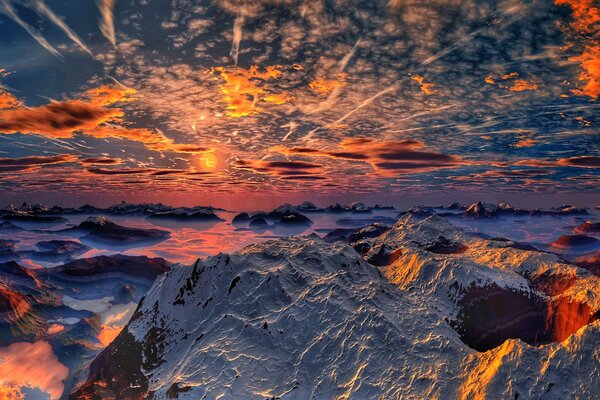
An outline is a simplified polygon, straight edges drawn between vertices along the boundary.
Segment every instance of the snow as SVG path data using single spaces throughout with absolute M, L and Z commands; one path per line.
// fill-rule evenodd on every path
M 199 261 L 191 267 L 177 267 L 157 279 L 126 329 L 144 348 L 143 372 L 156 399 L 167 399 L 170 387 L 186 388 L 178 393 L 178 399 L 255 399 L 273 398 L 294 399 L 459 398 L 466 399 L 489 398 L 570 398 L 575 394 L 584 400 L 600 396 L 599 352 L 600 320 L 587 325 L 563 342 L 537 347 L 512 339 L 489 351 L 480 353 L 466 346 L 446 321 L 455 315 L 458 297 L 448 296 L 451 283 L 485 285 L 491 283 L 523 291 L 533 290 L 524 275 L 550 269 L 577 273 L 586 289 L 566 295 L 584 297 L 598 310 L 598 279 L 585 271 L 562 263 L 554 255 L 511 248 L 511 242 L 499 242 L 469 237 L 440 217 L 433 216 L 420 222 L 408 213 L 389 231 L 377 238 L 363 239 L 375 245 L 385 243 L 403 250 L 403 255 L 392 264 L 380 269 L 365 262 L 351 246 L 339 243 L 325 243 L 315 235 L 275 240 L 252 245 L 230 255 L 222 254 Z M 440 236 L 467 245 L 469 250 L 459 254 L 437 254 L 426 251 L 423 247 L 435 242 Z

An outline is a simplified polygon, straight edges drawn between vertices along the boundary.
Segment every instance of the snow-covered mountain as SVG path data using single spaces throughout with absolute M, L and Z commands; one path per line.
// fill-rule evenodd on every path
M 159 278 L 141 302 L 130 322 L 113 343 L 93 362 L 87 382 L 70 395 L 74 399 L 216 399 L 391 399 L 480 399 L 485 398 L 528 399 L 597 398 L 600 394 L 600 322 L 596 321 L 600 307 L 600 287 L 598 277 L 581 268 L 562 263 L 555 255 L 525 249 L 513 242 L 468 237 L 437 215 L 421 221 L 408 214 L 388 231 L 375 238 L 366 237 L 353 244 L 365 259 L 346 243 L 326 243 L 314 235 L 277 240 L 252 245 L 230 255 L 223 254 L 197 262 L 191 267 L 177 267 Z M 364 261 L 377 259 L 378 267 Z

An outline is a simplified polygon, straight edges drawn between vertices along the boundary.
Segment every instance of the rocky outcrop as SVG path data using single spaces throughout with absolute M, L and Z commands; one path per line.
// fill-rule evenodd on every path
M 132 228 L 119 225 L 112 222 L 104 217 L 89 217 L 74 228 L 69 228 L 58 231 L 60 233 L 84 234 L 81 239 L 94 241 L 121 246 L 125 246 L 143 243 L 153 243 L 167 239 L 170 235 L 168 231 L 153 229 Z
M 551 393 L 550 398 L 567 398 L 575 392 L 582 398 L 596 398 L 600 386 L 595 349 L 600 338 L 600 322 L 594 322 L 600 302 L 598 278 L 583 270 L 560 262 L 555 255 L 512 248 L 507 243 L 467 237 L 443 220 L 434 216 L 419 222 L 408 215 L 380 237 L 360 239 L 364 245 L 383 246 L 399 256 L 381 268 L 366 263 L 349 245 L 324 243 L 314 235 L 259 243 L 227 256 L 223 254 L 200 261 L 192 267 L 177 267 L 157 280 L 120 336 L 94 362 L 88 380 L 71 394 L 71 399 L 210 398 L 461 398 L 518 398 L 533 393 Z M 535 284 L 537 277 L 546 274 L 554 279 L 575 274 L 575 281 L 565 286 Z M 449 243 L 465 245 L 461 252 L 434 252 L 429 250 L 442 238 L 443 248 Z
M 420 292 L 446 314 L 448 319 L 466 344 L 479 351 L 486 351 L 501 345 L 508 339 L 520 339 L 531 345 L 540 345 L 563 340 L 597 319 L 600 308 L 600 280 L 586 270 L 564 263 L 555 255 L 530 249 L 515 248 L 514 243 L 507 240 L 490 240 L 467 236 L 439 216 L 432 216 L 424 220 L 407 214 L 389 231 L 377 238 L 363 240 L 353 244 L 370 261 L 372 252 L 387 254 L 390 260 L 382 270 L 385 276 L 402 289 Z M 398 252 L 402 253 L 400 257 L 390 257 Z
M 558 239 L 552 242 L 551 246 L 559 249 L 563 249 L 567 250 L 574 249 L 598 246 L 600 245 L 600 240 L 594 238 L 589 236 L 583 235 L 563 235 Z

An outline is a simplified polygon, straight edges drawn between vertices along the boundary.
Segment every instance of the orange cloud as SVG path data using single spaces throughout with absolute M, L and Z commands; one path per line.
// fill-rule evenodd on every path
M 177 144 L 158 130 L 152 130 L 144 128 L 131 128 L 121 125 L 124 112 L 119 108 L 110 106 L 120 103 L 136 100 L 131 97 L 136 91 L 132 89 L 103 86 L 86 91 L 82 100 L 54 101 L 48 104 L 36 107 L 27 107 L 10 96 L 0 97 L 0 105 L 5 104 L 4 108 L 0 106 L 0 133 L 11 134 L 18 133 L 39 135 L 51 138 L 71 138 L 77 133 L 82 133 L 97 138 L 119 138 L 143 143 L 145 147 L 151 150 L 193 153 L 204 153 L 213 151 L 209 148 L 185 144 Z
M 104 347 L 108 346 L 112 341 L 116 338 L 123 328 L 120 326 L 102 325 L 99 333 L 97 338 Z
M 312 179 L 325 179 L 319 175 L 323 172 L 321 165 L 316 163 L 300 161 L 275 161 L 253 160 L 236 160 L 233 166 L 238 169 L 248 170 L 253 172 L 275 176 L 285 179 L 305 180 Z
M 233 118 L 238 118 L 258 113 L 263 111 L 262 105 L 268 103 L 277 105 L 287 103 L 290 99 L 286 93 L 274 93 L 268 90 L 267 82 L 277 79 L 282 75 L 281 66 L 269 66 L 262 73 L 255 65 L 247 69 L 239 68 L 231 69 L 227 69 L 223 67 L 217 67 L 212 70 L 224 81 L 220 86 L 220 90 L 223 96 L 223 102 L 226 103 L 226 115 Z
M 577 157 L 574 157 L 559 159 L 557 164 L 561 166 L 570 166 L 588 168 L 600 168 L 600 157 L 596 156 L 581 156 Z
M 517 148 L 530 147 L 534 146 L 537 141 L 538 140 L 530 139 L 521 139 L 513 146 Z
M 429 95 L 433 94 L 436 92 L 432 89 L 435 84 L 429 83 L 425 83 L 424 81 L 424 77 L 423 77 L 419 75 L 416 75 L 411 79 L 417 82 L 421 85 L 421 90 L 424 94 Z
M 80 160 L 80 163 L 87 165 L 89 164 L 93 165 L 97 164 L 104 165 L 112 165 L 121 164 L 122 160 L 118 158 L 101 157 L 99 158 L 88 158 Z
M 537 90 L 538 86 L 535 82 L 531 81 L 527 81 L 523 79 L 518 79 L 514 81 L 512 86 L 507 90 L 512 91 L 516 91 Z
M 347 85 L 345 81 L 347 74 L 343 73 L 339 73 L 335 75 L 334 79 L 327 79 L 321 76 L 309 83 L 309 86 L 312 91 L 319 95 L 327 95 L 334 90 L 338 89 Z
M 8 109 L 13 108 L 20 107 L 22 104 L 15 96 L 8 92 L 4 91 L 0 88 L 0 110 Z
M 498 78 L 500 81 L 499 83 L 491 74 L 485 78 L 485 82 L 491 85 L 496 85 L 501 88 L 506 89 L 510 91 L 517 92 L 529 90 L 538 90 L 538 85 L 532 80 L 528 81 L 524 79 L 516 79 L 519 77 L 519 73 L 515 72 L 510 72 L 512 73 L 503 74 Z M 502 83 L 504 81 L 511 81 L 513 85 L 509 85 Z
M 455 168 L 466 165 L 472 165 L 476 163 L 465 160 L 458 156 L 422 150 L 425 146 L 422 142 L 414 140 L 390 141 L 378 141 L 367 138 L 358 138 L 356 139 L 346 139 L 342 141 L 340 148 L 333 150 L 323 150 L 301 147 L 287 148 L 283 146 L 276 146 L 271 148 L 272 151 L 287 155 L 322 157 L 368 163 L 379 173 L 383 175 L 391 175 L 426 172 L 446 168 Z
M 580 96 L 588 96 L 596 100 L 600 95 L 600 45 L 596 46 L 587 46 L 581 55 L 568 58 L 571 61 L 580 63 L 583 70 L 580 74 L 578 80 L 586 83 L 582 88 L 573 90 L 573 93 Z
M 48 394 L 51 400 L 59 399 L 64 389 L 63 381 L 68 377 L 68 368 L 59 361 L 49 343 L 45 341 L 40 341 L 33 343 L 21 342 L 12 344 L 8 347 L 0 348 L 0 396 L 9 399 L 19 399 L 24 398 L 19 388 L 23 387 L 36 388 Z
M 581 96 L 588 96 L 595 100 L 600 96 L 600 45 L 598 39 L 600 32 L 600 9 L 595 0 L 555 0 L 555 4 L 562 5 L 570 7 L 572 14 L 572 21 L 570 24 L 571 34 L 582 44 L 583 48 L 581 55 L 570 57 L 569 61 L 579 63 L 583 71 L 579 75 L 578 80 L 585 83 L 583 87 L 572 91 L 575 94 Z
M 600 9 L 593 4 L 597 4 L 596 0 L 555 0 L 555 4 L 560 5 L 565 5 L 571 7 L 573 21 L 571 24 L 572 28 L 582 33 L 593 33 L 597 31 L 596 24 L 600 23 Z
M 60 154 L 62 155 L 48 156 L 33 156 L 17 158 L 0 158 L 0 172 L 30 171 L 36 171 L 40 166 L 65 163 L 76 162 L 77 160 L 76 156 L 68 154 Z

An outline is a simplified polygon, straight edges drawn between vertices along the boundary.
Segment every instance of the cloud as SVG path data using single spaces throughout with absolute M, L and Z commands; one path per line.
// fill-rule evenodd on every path
M 11 134 L 19 133 L 39 135 L 55 139 L 71 138 L 77 133 L 81 133 L 97 138 L 118 138 L 143 143 L 146 148 L 151 150 L 201 154 L 211 152 L 211 148 L 189 144 L 178 144 L 166 136 L 161 131 L 144 128 L 133 128 L 124 126 L 124 113 L 122 109 L 117 107 L 111 107 L 118 103 L 125 103 L 135 101 L 133 89 L 102 86 L 87 91 L 81 100 L 52 101 L 48 104 L 36 107 L 26 107 L 12 95 L 0 93 L 0 133 Z
M 582 96 L 588 96 L 596 100 L 600 95 L 600 45 L 595 46 L 586 46 L 581 55 L 568 58 L 571 61 L 580 63 L 583 70 L 577 79 L 585 83 L 582 88 L 573 90 L 574 94 Z
M 0 86 L 0 111 L 6 109 L 16 108 L 22 106 L 22 102 L 12 94 L 3 90 Z M 3 74 L 4 70 L 0 69 L 0 78 Z
M 49 104 L 32 108 L 9 109 L 0 112 L 0 132 L 8 134 L 20 133 L 31 134 L 37 134 L 53 138 L 71 138 L 74 132 L 90 130 L 101 124 L 124 115 L 119 109 L 108 109 L 95 104 L 78 100 L 62 102 L 53 102 Z
M 62 18 L 58 16 L 45 4 L 43 0 L 32 0 L 30 5 L 39 15 L 47 18 L 66 34 L 67 36 L 83 50 L 92 56 L 92 52 L 90 50 L 83 42 L 75 32 L 64 22 Z
M 122 160 L 118 158 L 100 157 L 96 158 L 87 158 L 79 160 L 80 163 L 85 164 L 93 164 L 108 165 L 112 165 L 121 164 Z
M 111 168 L 112 169 L 106 168 L 90 167 L 85 169 L 87 172 L 98 175 L 150 175 L 155 176 L 176 175 L 189 174 L 190 170 L 176 169 L 168 169 L 146 168 L 121 168 L 123 169 Z
M 97 5 L 100 12 L 101 17 L 99 23 L 99 27 L 102 34 L 106 37 L 113 47 L 116 47 L 116 37 L 114 25 L 114 18 L 113 11 L 116 0 L 97 0 Z
M 6 15 L 19 25 L 37 42 L 49 52 L 55 56 L 61 58 L 60 54 L 37 30 L 20 18 L 16 11 L 11 4 L 10 0 L 0 0 L 0 11 Z
M 33 156 L 17 158 L 0 158 L 0 166 L 22 166 L 43 165 L 64 163 L 73 162 L 77 160 L 76 156 L 68 154 L 62 154 L 64 155 L 46 156 Z
M 281 146 L 275 146 L 270 150 L 287 155 L 298 155 L 314 157 L 324 157 L 335 159 L 368 163 L 379 173 L 383 175 L 392 175 L 425 172 L 448 168 L 457 168 L 467 165 L 474 165 L 474 162 L 465 160 L 458 156 L 423 150 L 425 146 L 422 142 L 414 140 L 390 141 L 379 141 L 368 138 L 359 138 L 357 139 L 344 139 L 338 149 L 330 150 L 321 150 L 303 147 L 296 147 L 288 148 Z
M 153 169 L 141 168 L 114 169 L 98 168 L 87 168 L 86 170 L 90 173 L 94 174 L 103 175 L 122 175 L 141 174 L 145 174 L 149 173 L 153 171 Z
M 347 74 L 343 73 L 338 73 L 334 75 L 333 79 L 328 79 L 322 76 L 318 76 L 316 79 L 309 83 L 310 89 L 319 95 L 328 95 L 333 91 L 337 89 L 341 88 L 347 85 L 345 81 Z
M 77 162 L 77 157 L 70 154 L 61 154 L 63 155 L 47 156 L 32 156 L 17 158 L 0 158 L 0 172 L 31 172 L 36 171 L 43 166 L 48 165 Z
M 558 160 L 557 164 L 560 166 L 568 166 L 590 168 L 600 168 L 600 157 L 596 156 L 580 156 L 576 157 L 565 158 Z
M 581 96 L 588 96 L 596 100 L 600 95 L 600 45 L 597 38 L 600 34 L 600 8 L 595 0 L 555 0 L 555 4 L 559 5 L 568 6 L 572 12 L 572 20 L 570 24 L 570 33 L 571 39 L 576 43 L 578 48 L 582 48 L 580 55 L 570 57 L 568 61 L 579 63 L 583 71 L 579 75 L 578 80 L 585 83 L 583 87 L 572 91 L 575 94 Z
M 503 74 L 496 78 L 495 79 L 493 75 L 489 75 L 485 78 L 485 82 L 491 85 L 497 85 L 498 87 L 506 89 L 510 91 L 517 92 L 531 90 L 538 90 L 538 85 L 532 80 L 521 79 L 518 72 L 510 72 L 512 73 Z
M 274 93 L 268 89 L 268 81 L 274 80 L 280 77 L 282 73 L 280 66 L 270 66 L 261 72 L 258 67 L 254 66 L 247 69 L 238 68 L 230 69 L 222 67 L 216 67 L 214 71 L 224 82 L 219 86 L 227 109 L 226 113 L 229 117 L 238 118 L 258 113 L 263 111 L 263 106 L 268 103 L 277 105 L 285 103 L 290 100 L 285 93 Z
M 299 161 L 275 161 L 253 160 L 240 160 L 235 161 L 233 165 L 236 169 L 248 170 L 257 173 L 271 175 L 285 179 L 308 180 L 321 179 L 320 174 L 323 173 L 322 165 L 311 162 Z
M 68 368 L 59 361 L 49 343 L 44 340 L 33 343 L 22 342 L 14 343 L 7 347 L 0 348 L 0 394 L 9 398 L 19 399 L 21 395 L 20 387 L 36 388 L 48 394 L 51 400 L 58 400 L 64 389 L 63 381 L 68 377 Z
M 432 89 L 435 85 L 436 84 L 429 83 L 425 83 L 424 81 L 424 77 L 423 77 L 419 75 L 416 75 L 412 77 L 413 80 L 417 82 L 421 85 L 421 90 L 424 94 L 429 95 L 433 94 L 436 92 Z
M 92 53 L 75 32 L 66 24 L 62 18 L 57 15 L 47 6 L 43 0 L 28 0 L 19 2 L 19 6 L 28 7 L 40 16 L 46 18 L 62 31 L 66 36 L 91 56 Z M 18 14 L 12 4 L 12 0 L 0 0 L 0 13 L 3 13 L 24 29 L 34 40 L 49 52 L 58 58 L 62 58 L 58 50 L 48 42 L 41 32 L 23 20 Z

